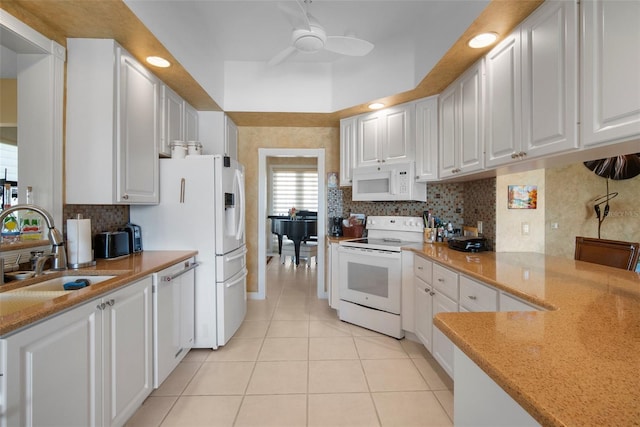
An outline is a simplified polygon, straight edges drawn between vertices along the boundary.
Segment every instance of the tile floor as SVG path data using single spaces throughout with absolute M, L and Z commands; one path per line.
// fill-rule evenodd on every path
M 336 312 L 328 307 L 327 301 L 316 299 L 316 268 L 294 267 L 288 262 L 282 266 L 275 257 L 268 265 L 267 300 L 249 300 L 246 319 L 234 337 L 223 347 L 215 351 L 203 349 L 193 349 L 168 378 L 145 402 L 129 421 L 127 426 L 400 426 L 452 426 L 453 406 L 452 382 L 422 345 L 406 339 L 398 340 L 338 320 Z

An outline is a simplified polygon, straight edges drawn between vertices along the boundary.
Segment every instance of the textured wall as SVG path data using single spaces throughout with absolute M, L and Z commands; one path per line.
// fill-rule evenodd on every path
M 606 179 L 598 176 L 585 167 L 581 162 L 563 167 L 546 169 L 546 235 L 545 254 L 574 258 L 575 236 L 598 237 L 598 222 L 593 208 L 595 199 L 606 194 Z M 618 192 L 618 196 L 609 202 L 610 210 L 608 217 L 602 222 L 600 238 L 607 239 L 640 242 L 640 176 L 631 179 L 615 181 L 609 179 L 609 192 Z M 559 224 L 557 229 L 550 228 L 553 223 Z
M 527 172 L 497 176 L 496 187 L 496 241 L 495 248 L 496 252 L 530 252 L 545 253 L 545 176 L 544 169 Z M 508 185 L 537 185 L 538 195 L 537 209 L 509 209 L 507 204 L 508 196 Z M 529 235 L 523 235 L 522 229 L 522 223 L 529 223 Z
M 247 284 L 247 291 L 257 291 L 258 279 L 258 174 L 258 148 L 325 149 L 325 172 L 334 172 L 339 171 L 339 128 L 287 127 L 239 127 L 239 135 L 238 154 L 239 160 L 245 167 L 245 179 L 247 207 L 246 221 L 247 241 L 247 266 L 249 273 Z

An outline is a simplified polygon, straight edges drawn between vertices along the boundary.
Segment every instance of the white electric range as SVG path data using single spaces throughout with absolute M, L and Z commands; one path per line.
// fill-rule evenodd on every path
M 423 240 L 423 219 L 419 217 L 385 216 L 372 216 L 367 219 L 367 238 L 341 241 L 339 249 L 340 291 L 339 318 L 345 321 L 401 339 L 404 335 L 401 325 L 401 282 L 402 274 L 401 251 L 403 247 L 421 247 Z

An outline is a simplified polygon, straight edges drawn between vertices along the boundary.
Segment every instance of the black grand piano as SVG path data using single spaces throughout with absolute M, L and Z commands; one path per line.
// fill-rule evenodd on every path
M 282 244 L 284 236 L 293 241 L 295 254 L 295 264 L 299 265 L 300 243 L 317 239 L 317 212 L 307 211 L 298 211 L 294 220 L 287 216 L 271 215 L 267 217 L 271 220 L 271 232 L 277 235 L 278 239 L 278 253 L 282 254 Z

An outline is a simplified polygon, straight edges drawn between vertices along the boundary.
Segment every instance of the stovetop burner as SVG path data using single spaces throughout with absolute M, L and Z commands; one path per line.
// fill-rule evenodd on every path
M 339 243 L 344 246 L 386 250 L 399 252 L 402 247 L 421 245 L 423 240 L 423 227 L 422 218 L 416 217 L 388 216 L 372 216 L 367 219 L 367 238 L 342 241 Z

